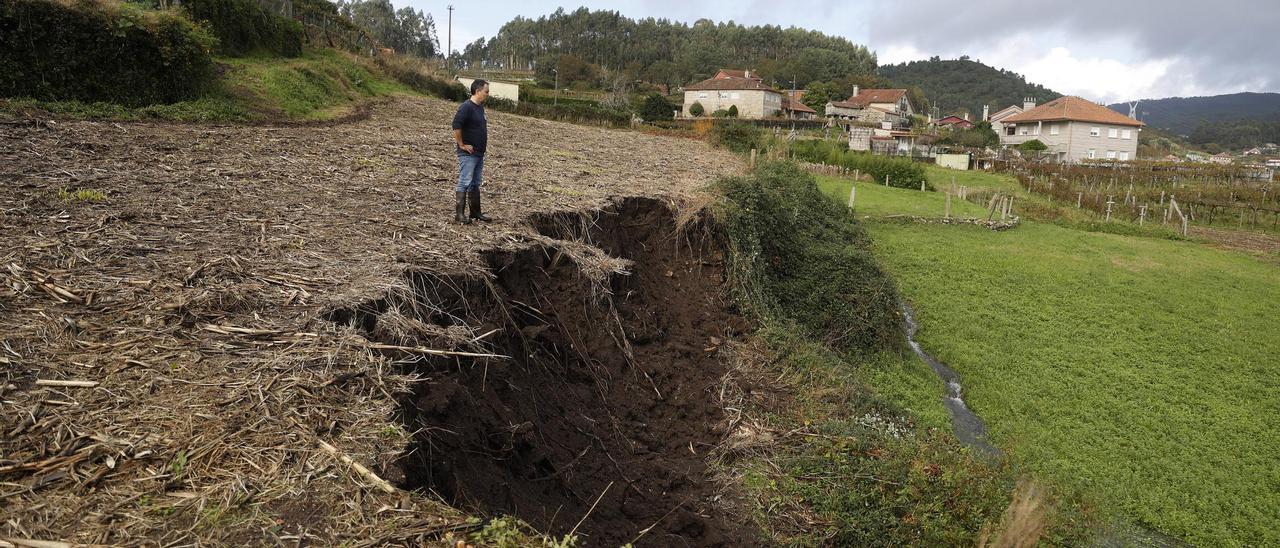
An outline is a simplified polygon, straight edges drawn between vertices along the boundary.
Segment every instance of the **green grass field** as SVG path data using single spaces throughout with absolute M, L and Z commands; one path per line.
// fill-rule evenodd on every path
M 1274 426 L 1280 407 L 1280 383 L 1275 376 L 1280 360 L 1280 270 L 1245 254 L 1214 249 L 1192 242 L 1081 231 L 1030 220 L 1014 230 L 999 233 L 972 226 L 868 223 L 876 254 L 917 309 L 922 325 L 918 338 L 925 348 L 962 373 L 968 405 L 986 420 L 996 443 L 1011 455 L 1015 464 L 1081 492 L 1131 521 L 1203 545 L 1269 545 L 1280 543 L 1280 430 Z M 874 215 L 940 212 L 941 194 L 859 185 L 859 211 Z M 920 379 L 883 382 L 881 390 L 914 409 L 925 409 L 926 423 L 937 421 L 938 395 L 928 395 Z M 848 181 L 822 180 L 823 190 L 847 200 Z M 972 187 L 988 175 L 967 173 Z

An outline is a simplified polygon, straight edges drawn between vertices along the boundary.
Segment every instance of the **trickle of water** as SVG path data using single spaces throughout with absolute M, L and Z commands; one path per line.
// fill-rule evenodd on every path
M 986 425 L 978 416 L 967 407 L 961 395 L 962 388 L 960 375 L 948 366 L 924 351 L 914 337 L 918 327 L 913 311 L 909 305 L 904 302 L 902 307 L 907 329 L 907 340 L 914 353 L 924 361 L 946 384 L 946 393 L 942 401 L 952 417 L 954 433 L 961 443 L 993 456 L 999 456 L 1001 452 L 989 443 Z

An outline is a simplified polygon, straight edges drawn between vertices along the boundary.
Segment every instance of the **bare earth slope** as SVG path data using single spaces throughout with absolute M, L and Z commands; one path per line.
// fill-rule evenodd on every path
M 413 384 L 360 330 L 335 323 L 332 311 L 383 298 L 406 286 L 406 272 L 477 272 L 485 268 L 483 250 L 526 246 L 548 238 L 529 224 L 535 213 L 600 209 L 621 196 L 644 196 L 675 203 L 696 195 L 701 184 L 743 168 L 737 159 L 700 143 L 491 113 L 486 202 L 495 224 L 466 227 L 450 224 L 455 158 L 447 126 L 456 106 L 436 100 L 398 99 L 359 122 L 329 127 L 226 127 L 78 122 L 0 126 L 0 537 L 112 544 L 315 542 L 383 543 L 464 527 L 458 513 L 426 495 L 378 485 L 375 476 L 406 486 L 395 463 L 413 442 L 395 418 L 397 406 Z M 61 190 L 100 190 L 105 200 L 61 194 Z M 349 466 L 344 456 L 369 468 L 371 475 Z M 579 515 L 552 517 L 557 526 Z M 487 368 L 481 386 L 496 381 Z

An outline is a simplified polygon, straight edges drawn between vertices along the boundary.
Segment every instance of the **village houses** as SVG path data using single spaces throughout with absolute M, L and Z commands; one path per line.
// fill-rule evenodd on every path
M 1087 100 L 1072 96 L 1065 96 L 1038 106 L 1026 104 L 1023 112 L 1001 119 L 1002 130 L 999 134 L 1001 145 L 1016 146 L 1031 140 L 1038 140 L 1048 147 L 1045 152 L 1051 159 L 1061 162 L 1075 162 L 1097 159 L 1125 161 L 1136 159 L 1138 134 L 1144 123 Z
M 704 115 L 710 115 L 718 110 L 727 110 L 732 106 L 736 106 L 739 118 L 750 119 L 760 119 L 782 115 L 784 95 L 780 91 L 762 83 L 761 79 L 749 70 L 734 70 L 722 69 L 713 77 L 698 83 L 685 87 L 682 113 L 683 117 L 692 117 L 691 108 L 696 102 L 704 108 Z

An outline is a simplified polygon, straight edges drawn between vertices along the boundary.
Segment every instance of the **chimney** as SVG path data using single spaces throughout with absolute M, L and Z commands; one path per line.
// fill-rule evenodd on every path
M 751 77 L 751 73 L 750 69 L 748 69 L 744 71 L 745 75 L 745 77 L 749 79 Z
M 1023 110 L 1024 112 L 1032 109 L 1036 107 L 1036 102 L 1034 98 L 1030 97 L 1024 98 Z
M 969 119 L 969 114 L 966 110 L 963 115 L 963 119 L 966 121 L 970 120 Z
M 989 119 L 989 105 L 985 105 L 984 104 L 983 109 L 982 121 L 988 121 Z
M 855 85 L 854 85 L 852 89 L 852 94 L 850 98 L 851 99 L 855 97 L 859 94 L 859 86 Z

